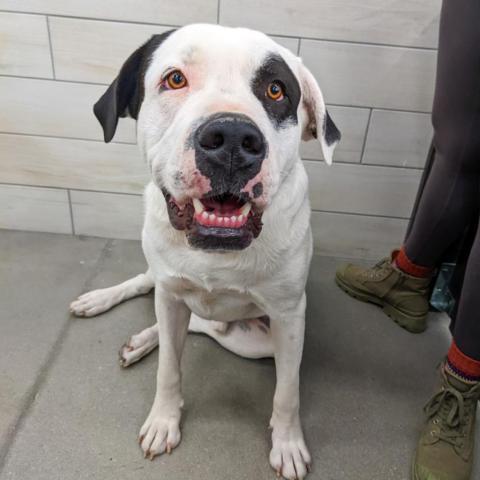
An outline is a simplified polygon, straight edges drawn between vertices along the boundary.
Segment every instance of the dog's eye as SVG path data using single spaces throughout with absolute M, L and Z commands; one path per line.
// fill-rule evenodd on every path
M 163 83 L 164 83 L 165 88 L 170 89 L 179 89 L 184 88 L 187 84 L 187 80 L 183 73 L 179 70 L 174 70 L 168 74 Z
M 284 97 L 284 91 L 283 87 L 278 81 L 274 81 L 268 85 L 266 93 L 269 98 L 276 101 L 281 101 Z

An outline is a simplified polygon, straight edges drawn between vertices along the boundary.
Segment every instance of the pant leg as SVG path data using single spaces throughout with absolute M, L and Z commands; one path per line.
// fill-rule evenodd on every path
M 410 260 L 419 265 L 433 267 L 437 265 L 445 251 L 460 237 L 468 223 L 474 218 L 478 205 L 477 191 L 480 173 L 480 135 L 478 114 L 480 109 L 480 2 L 476 0 L 444 0 L 441 17 L 436 85 L 432 118 L 434 129 L 434 140 L 435 158 L 419 202 L 416 214 L 405 242 L 405 250 Z
M 455 343 L 462 353 L 473 359 L 480 361 L 480 225 L 478 226 L 476 235 L 468 260 L 463 284 L 456 317 L 453 335 Z M 480 203 L 480 190 L 478 196 Z

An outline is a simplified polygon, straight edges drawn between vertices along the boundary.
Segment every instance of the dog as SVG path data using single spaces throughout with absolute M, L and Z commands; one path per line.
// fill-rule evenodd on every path
M 180 360 L 188 331 L 205 333 L 233 352 L 248 358 L 275 357 L 277 379 L 271 419 L 272 443 L 269 462 L 278 475 L 288 479 L 304 479 L 312 459 L 305 443 L 299 415 L 299 371 L 303 349 L 306 301 L 305 288 L 312 251 L 308 178 L 298 152 L 301 140 L 318 139 L 326 164 L 331 164 L 333 151 L 341 135 L 328 113 L 318 83 L 299 58 L 262 33 L 247 29 L 196 23 L 152 37 L 126 60 L 118 75 L 93 108 L 103 129 L 105 142 L 112 141 L 120 117 L 130 116 L 137 121 L 137 141 L 152 178 L 145 191 L 145 216 L 141 242 L 149 270 L 121 284 L 85 294 L 71 304 L 71 311 L 78 316 L 94 316 L 129 298 L 154 290 L 157 324 L 132 337 L 120 352 L 123 367 L 134 363 L 159 345 L 159 358 L 156 395 L 150 412 L 140 431 L 139 442 L 146 457 L 152 458 L 175 448 L 182 439 L 179 426 L 182 406 Z

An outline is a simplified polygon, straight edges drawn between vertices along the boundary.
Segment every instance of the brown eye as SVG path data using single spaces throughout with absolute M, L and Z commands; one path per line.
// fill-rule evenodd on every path
M 186 78 L 180 70 L 175 70 L 168 74 L 168 75 L 165 80 L 165 84 L 167 88 L 172 89 L 180 89 L 186 86 L 187 82 Z
M 284 91 L 282 85 L 278 82 L 273 82 L 268 85 L 267 92 L 266 92 L 268 97 L 273 100 L 278 101 L 282 100 L 284 97 Z

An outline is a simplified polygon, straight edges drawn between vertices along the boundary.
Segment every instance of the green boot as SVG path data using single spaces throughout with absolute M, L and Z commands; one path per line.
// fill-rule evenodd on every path
M 425 408 L 427 422 L 420 438 L 413 467 L 413 480 L 469 480 L 471 476 L 473 461 L 477 402 L 480 398 L 480 383 L 468 384 L 444 372 L 442 367 L 443 385 L 430 401 Z
M 391 258 L 385 258 L 371 268 L 362 267 L 351 264 L 341 266 L 336 273 L 336 282 L 340 288 L 353 297 L 362 301 L 373 303 L 382 307 L 385 313 L 403 328 L 413 333 L 422 333 L 426 328 L 426 319 L 429 309 L 430 278 L 417 278 L 404 273 L 392 265 L 393 252 Z

